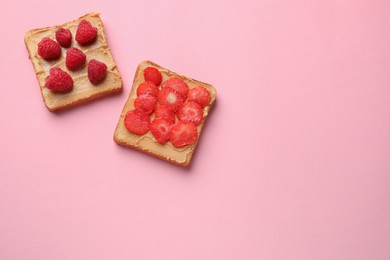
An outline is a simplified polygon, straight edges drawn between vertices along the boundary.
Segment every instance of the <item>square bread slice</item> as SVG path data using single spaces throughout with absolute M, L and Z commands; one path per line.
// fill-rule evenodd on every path
M 185 167 L 189 165 L 206 120 L 210 111 L 216 100 L 216 90 L 212 85 L 196 80 L 189 78 L 166 69 L 150 61 L 143 61 L 138 66 L 135 75 L 132 88 L 119 119 L 114 135 L 114 139 L 117 144 L 127 147 L 136 149 L 175 164 L 180 165 Z M 161 72 L 163 78 L 163 82 L 169 78 L 174 77 L 178 77 L 184 80 L 188 85 L 190 89 L 199 86 L 206 88 L 210 93 L 210 103 L 203 108 L 204 119 L 201 124 L 197 126 L 198 137 L 194 144 L 179 148 L 175 148 L 169 141 L 165 144 L 161 144 L 156 141 L 150 131 L 143 135 L 137 135 L 128 131 L 124 123 L 124 119 L 128 111 L 134 109 L 134 101 L 137 96 L 137 89 L 140 84 L 145 81 L 143 73 L 144 69 L 148 67 L 153 67 L 157 69 Z M 150 117 L 152 122 L 154 116 L 154 112 Z
M 38 80 L 44 102 L 47 108 L 52 111 L 69 108 L 98 98 L 122 91 L 122 79 L 112 56 L 104 31 L 103 24 L 98 13 L 90 13 L 75 20 L 61 25 L 31 30 L 26 33 L 24 40 Z M 38 55 L 38 44 L 45 36 L 56 41 L 55 32 L 62 27 L 70 30 L 72 34 L 72 42 L 71 47 L 75 47 L 81 50 L 87 57 L 85 65 L 81 68 L 75 71 L 71 71 L 67 69 L 65 64 L 66 52 L 69 48 L 65 48 L 61 47 L 61 58 L 49 61 L 45 60 Z M 51 68 L 59 67 L 70 75 L 75 83 L 72 91 L 65 93 L 54 92 L 44 87 Z M 84 46 L 80 45 L 75 39 L 77 27 L 81 20 L 86 20 L 90 22 L 92 26 L 97 28 L 97 39 L 91 44 Z M 95 59 L 99 61 L 104 62 L 107 66 L 107 73 L 105 79 L 99 84 L 95 86 L 88 80 L 87 69 L 87 64 L 91 59 Z

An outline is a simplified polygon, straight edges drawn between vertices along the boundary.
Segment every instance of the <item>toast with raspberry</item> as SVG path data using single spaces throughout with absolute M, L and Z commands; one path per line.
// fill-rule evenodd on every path
M 143 61 L 137 67 L 131 91 L 122 112 L 114 134 L 114 139 L 117 144 L 127 147 L 136 149 L 175 164 L 187 167 L 190 163 L 206 120 L 212 107 L 216 100 L 216 90 L 212 85 L 183 76 L 162 67 L 150 61 Z
M 43 99 L 46 106 L 50 111 L 54 111 L 68 108 L 105 96 L 122 91 L 122 80 L 118 69 L 111 54 L 104 31 L 103 24 L 98 13 L 90 13 L 70 22 L 60 25 L 38 29 L 31 30 L 26 33 L 24 40 L 37 77 Z

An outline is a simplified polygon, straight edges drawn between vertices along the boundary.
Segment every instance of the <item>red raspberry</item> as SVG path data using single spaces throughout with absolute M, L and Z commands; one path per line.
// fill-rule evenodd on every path
M 93 59 L 89 61 L 88 68 L 88 77 L 91 83 L 95 85 L 99 84 L 105 77 L 107 72 L 107 67 L 105 63 Z
M 195 125 L 191 123 L 186 123 L 179 121 L 176 124 L 171 127 L 169 135 L 169 138 L 171 142 L 174 147 L 182 147 L 188 145 L 194 144 L 198 136 L 198 134 L 197 129 Z
M 71 77 L 68 73 L 57 67 L 50 69 L 50 74 L 46 81 L 45 86 L 47 88 L 54 91 L 64 92 L 69 91 L 73 88 L 73 81 Z
M 162 80 L 162 74 L 156 68 L 152 67 L 147 67 L 146 69 L 145 67 L 144 73 L 143 71 L 144 75 L 145 81 L 149 81 L 153 82 L 156 86 L 159 86 L 161 84 Z
M 144 112 L 144 111 L 138 109 L 134 109 L 129 111 L 128 111 L 126 115 L 124 120 L 125 126 L 128 130 L 130 132 L 138 135 L 142 135 L 149 131 L 150 118 L 149 115 Z
M 157 97 L 159 92 L 159 90 L 157 86 L 153 83 L 150 81 L 145 81 L 138 86 L 137 91 L 137 95 L 139 96 L 143 94 L 149 94 L 155 97 Z
M 175 112 L 182 106 L 184 101 L 181 95 L 177 94 L 173 89 L 167 87 L 162 89 L 159 94 L 158 100 L 161 105 L 165 105 L 170 109 Z
M 59 28 L 56 32 L 56 39 L 59 44 L 63 47 L 66 48 L 70 47 L 72 39 L 72 35 L 69 29 Z
M 38 44 L 38 53 L 43 59 L 48 60 L 56 59 L 60 57 L 61 55 L 61 48 L 59 44 L 55 41 L 47 37 L 44 37 Z
M 134 102 L 134 106 L 139 109 L 142 110 L 148 114 L 150 114 L 155 110 L 157 102 L 157 98 L 148 94 L 144 94 L 137 97 Z
M 179 120 L 184 122 L 186 123 L 190 122 L 197 126 L 198 125 L 203 121 L 203 111 L 201 106 L 194 102 L 189 102 L 182 106 L 179 111 L 177 115 Z
M 96 39 L 97 35 L 97 28 L 92 26 L 91 23 L 85 20 L 82 20 L 79 24 L 76 33 L 76 41 L 81 45 L 85 45 L 91 43 Z
M 155 117 L 158 118 L 163 118 L 168 120 L 172 122 L 173 124 L 175 121 L 175 113 L 165 105 L 161 105 L 156 109 L 155 113 Z
M 162 87 L 163 88 L 167 88 L 165 87 L 171 88 L 180 95 L 181 95 L 184 101 L 185 99 L 186 101 L 189 90 L 189 88 L 186 82 L 179 78 L 171 78 L 163 82 Z
M 209 104 L 210 100 L 210 95 L 209 91 L 205 88 L 201 86 L 199 86 L 189 90 L 188 97 L 188 101 L 193 101 L 197 103 L 202 107 L 203 107 Z
M 68 49 L 66 53 L 66 67 L 70 70 L 75 70 L 85 64 L 86 60 L 86 55 L 80 50 L 77 48 L 73 47 L 69 49 Z
M 169 132 L 171 125 L 172 127 L 172 122 L 166 119 L 162 118 L 155 118 L 150 125 L 149 129 L 154 137 L 159 143 L 164 144 L 169 140 Z

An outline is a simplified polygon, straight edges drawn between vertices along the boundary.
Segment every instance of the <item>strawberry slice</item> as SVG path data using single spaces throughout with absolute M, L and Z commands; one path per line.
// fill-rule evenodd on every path
M 164 144 L 169 140 L 169 130 L 173 123 L 167 119 L 163 118 L 155 118 L 150 125 L 149 129 L 154 137 L 159 143 Z
M 137 96 L 139 96 L 143 94 L 149 94 L 155 97 L 159 96 L 158 95 L 159 91 L 158 87 L 152 82 L 150 81 L 145 81 L 138 86 L 137 91 Z
M 185 100 L 187 99 L 188 91 L 189 93 L 189 88 L 186 82 L 183 80 L 179 78 L 173 77 L 163 82 L 162 86 L 162 90 L 164 88 L 169 88 L 173 89 L 177 93 Z
M 173 124 L 175 121 L 175 113 L 165 105 L 161 105 L 156 109 L 155 113 L 155 117 L 158 118 L 163 118 L 168 120 L 172 122 Z
M 149 81 L 153 82 L 156 86 L 159 86 L 161 84 L 162 80 L 162 74 L 156 68 L 152 67 L 146 67 L 143 73 L 144 75 L 145 81 Z
M 134 104 L 135 107 L 142 110 L 148 114 L 150 114 L 155 110 L 157 103 L 157 98 L 151 95 L 147 94 L 142 94 L 135 99 Z
M 135 109 L 128 111 L 125 117 L 124 121 L 125 125 L 129 132 L 139 135 L 145 134 L 149 129 L 150 119 L 149 115 L 144 112 L 143 110 L 138 109 Z
M 196 126 L 200 124 L 202 122 L 203 118 L 203 112 L 202 107 L 198 104 L 194 102 L 190 101 L 185 104 L 185 105 L 181 107 L 177 114 L 178 118 L 182 121 L 187 123 L 190 122 L 196 125 Z
M 194 144 L 198 136 L 198 134 L 197 129 L 195 125 L 191 123 L 185 123 L 179 120 L 176 124 L 171 127 L 169 134 L 169 138 L 171 142 L 174 147 L 181 147 L 189 145 Z
M 165 105 L 170 109 L 175 112 L 178 111 L 183 104 L 184 101 L 181 95 L 179 95 L 176 91 L 171 88 L 167 88 L 169 87 L 162 89 L 159 94 L 158 100 L 161 105 Z
M 189 90 L 188 97 L 188 101 L 193 101 L 197 103 L 202 107 L 203 107 L 209 104 L 210 100 L 210 95 L 209 91 L 205 88 L 201 86 L 197 86 L 199 87 L 191 88 L 193 89 Z

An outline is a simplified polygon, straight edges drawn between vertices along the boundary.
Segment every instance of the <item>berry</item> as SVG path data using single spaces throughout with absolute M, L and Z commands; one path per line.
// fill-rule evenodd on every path
M 59 28 L 56 32 L 56 39 L 59 44 L 63 47 L 66 48 L 70 47 L 72 39 L 72 35 L 69 29 Z
M 202 122 L 203 118 L 203 111 L 201 106 L 194 102 L 187 102 L 185 105 L 180 108 L 177 115 L 179 120 L 180 120 L 187 123 L 190 122 L 197 126 L 198 125 Z
M 172 127 L 172 122 L 166 119 L 162 118 L 155 118 L 151 123 L 149 128 L 151 132 L 154 137 L 159 143 L 164 144 L 169 140 L 169 132 L 171 125 Z
M 191 123 L 186 123 L 179 121 L 176 124 L 171 127 L 169 135 L 169 138 L 171 142 L 174 147 L 182 147 L 187 145 L 194 144 L 198 136 L 198 133 L 195 125 Z
M 167 80 L 162 84 L 162 88 L 166 88 L 167 87 L 172 89 L 180 95 L 181 95 L 184 101 L 185 99 L 186 101 L 189 90 L 189 88 L 186 82 L 179 78 L 171 78 Z
M 147 94 L 142 94 L 136 98 L 134 102 L 134 106 L 139 109 L 142 110 L 148 114 L 150 114 L 155 110 L 157 102 L 157 98 L 151 95 Z
M 76 41 L 81 45 L 85 45 L 91 43 L 96 39 L 97 35 L 97 28 L 92 26 L 91 23 L 85 20 L 82 20 L 79 24 L 76 33 Z
M 145 81 L 138 86 L 137 91 L 137 95 L 139 96 L 143 94 L 149 94 L 155 97 L 157 97 L 159 92 L 159 90 L 157 86 L 153 83 L 150 81 Z
M 93 59 L 89 61 L 88 68 L 88 77 L 91 83 L 95 85 L 99 84 L 105 77 L 107 72 L 107 67 L 105 63 Z
M 73 81 L 71 77 L 68 73 L 57 67 L 50 69 L 50 74 L 46 81 L 45 86 L 47 88 L 54 91 L 64 92 L 69 91 L 73 88 Z
M 165 105 L 161 105 L 156 109 L 155 113 L 155 117 L 158 118 L 163 118 L 168 120 L 172 122 L 173 124 L 175 121 L 175 113 Z
M 128 111 L 126 115 L 124 120 L 125 126 L 128 130 L 130 132 L 138 135 L 142 135 L 146 133 L 149 129 L 150 119 L 149 115 L 144 112 L 144 111 L 138 109 L 135 109 Z
M 161 105 L 165 105 L 170 109 L 175 112 L 181 107 L 184 101 L 181 95 L 177 94 L 173 89 L 169 88 L 164 88 L 160 91 L 159 95 L 158 100 Z
M 56 59 L 60 57 L 61 55 L 61 48 L 59 44 L 55 41 L 47 37 L 44 37 L 38 44 L 38 53 L 43 59 L 48 60 Z
M 153 82 L 156 86 L 159 86 L 161 84 L 162 80 L 162 74 L 156 68 L 152 67 L 148 67 L 143 71 L 144 75 L 145 81 L 149 81 Z
M 70 70 L 75 70 L 85 64 L 86 60 L 86 56 L 82 51 L 77 48 L 71 47 L 73 48 L 68 49 L 66 53 L 66 67 Z
M 189 90 L 188 97 L 188 101 L 193 101 L 197 103 L 202 107 L 203 107 L 209 104 L 210 100 L 210 95 L 209 91 L 205 88 L 201 86 L 199 86 Z

